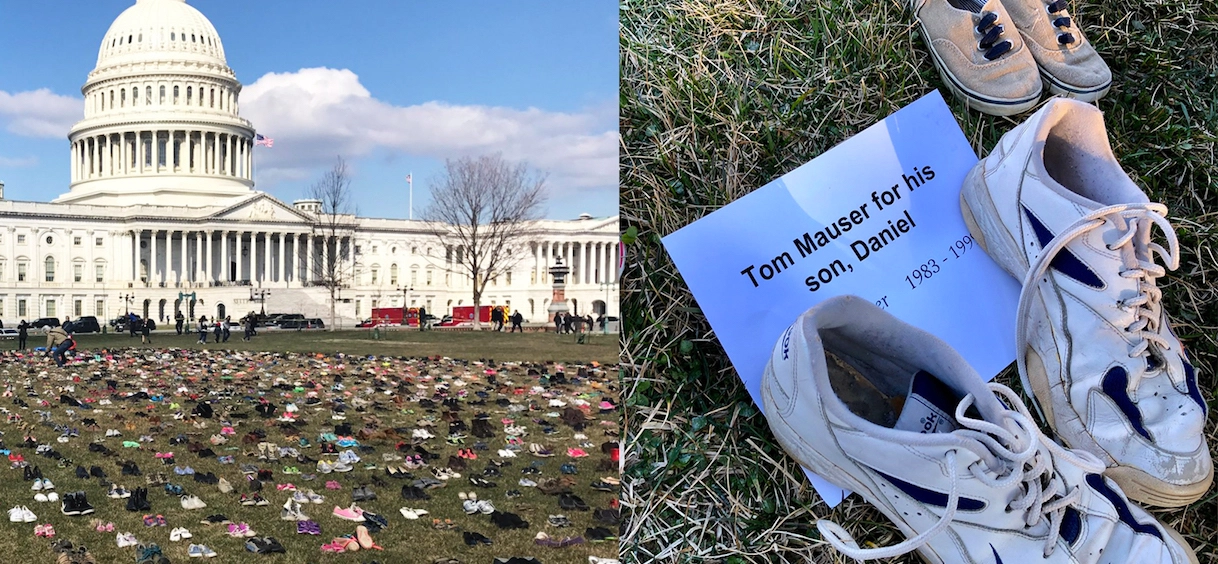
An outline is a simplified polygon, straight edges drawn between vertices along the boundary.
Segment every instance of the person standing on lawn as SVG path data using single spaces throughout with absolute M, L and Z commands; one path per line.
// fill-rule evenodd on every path
M 214 319 L 213 328 L 213 332 L 215 339 L 215 343 L 221 343 L 222 331 L 221 319 L 217 317 Z
M 134 313 L 130 312 L 128 314 L 128 325 L 130 334 L 130 338 L 135 338 L 137 329 L 136 324 L 137 317 Z
M 142 324 L 141 335 L 141 342 L 144 344 L 151 344 L 150 331 L 151 322 L 149 320 L 145 320 Z
M 230 336 L 231 332 L 231 316 L 226 316 L 222 323 L 222 341 L 227 342 Z
M 18 350 L 25 350 L 28 336 L 28 331 L 29 325 L 26 320 L 22 319 L 18 326 L 19 335 L 18 336 Z
M 207 331 L 208 327 L 206 315 L 199 317 L 198 324 L 198 332 L 199 336 L 198 343 L 201 344 L 206 344 L 207 340 Z
M 179 335 L 183 334 L 183 329 L 185 317 L 180 311 L 175 314 L 175 326 L 177 334 Z
M 510 331 L 511 332 L 516 332 L 518 329 L 522 334 L 523 332 L 522 324 L 523 320 L 523 316 L 518 310 L 511 315 L 511 321 L 512 325 Z
M 426 331 L 427 321 L 427 312 L 424 306 L 418 309 L 418 313 L 419 331 Z

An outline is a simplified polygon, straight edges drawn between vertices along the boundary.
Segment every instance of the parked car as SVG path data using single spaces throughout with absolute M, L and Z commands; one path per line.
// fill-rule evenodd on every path
M 6 329 L 0 329 L 0 339 L 7 340 L 11 340 L 19 338 L 19 329 L 4 328 Z
M 62 326 L 60 320 L 56 317 L 45 317 L 34 320 L 30 325 L 30 329 L 42 329 Z
M 95 316 L 83 316 L 69 322 L 70 327 L 66 328 L 69 332 L 76 333 L 97 333 L 102 330 Z
M 134 330 L 137 332 L 142 332 L 145 321 L 148 324 L 150 332 L 156 330 L 156 325 L 154 321 L 150 319 L 145 320 L 136 316 L 134 324 Z M 124 317 L 116 318 L 112 323 L 116 332 L 129 332 L 129 319 Z
M 278 327 L 282 330 L 322 329 L 324 329 L 325 326 L 323 321 L 318 318 L 312 318 L 310 319 L 287 319 L 282 321 Z
M 377 326 L 380 323 L 370 318 L 362 321 L 355 326 L 358 328 L 369 328 Z

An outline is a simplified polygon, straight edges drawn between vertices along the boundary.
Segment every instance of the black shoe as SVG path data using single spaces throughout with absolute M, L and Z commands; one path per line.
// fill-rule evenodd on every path
M 463 532 L 463 537 L 465 544 L 472 547 L 481 544 L 491 545 L 494 542 L 489 538 L 479 533 L 466 531 L 467 532 Z
M 76 501 L 76 510 L 78 511 L 77 515 L 83 515 L 92 514 L 96 509 L 87 501 L 86 492 L 81 491 L 76 493 L 75 497 Z
M 65 494 L 62 498 L 61 512 L 67 516 L 76 516 L 81 514 L 78 505 L 76 498 L 78 494 L 75 492 Z
M 44 479 L 44 477 L 40 469 L 40 467 L 34 465 L 33 474 L 34 479 Z
M 596 522 L 608 525 L 618 525 L 620 522 L 620 510 L 605 508 L 603 509 L 598 509 L 593 512 L 593 517 Z
M 609 492 L 614 492 L 614 486 L 605 482 L 601 480 L 597 480 L 590 485 L 591 488 L 598 491 Z
M 401 491 L 401 498 L 409 500 L 426 500 L 432 497 L 422 489 L 416 486 L 404 485 Z
M 35 479 L 33 472 L 31 467 L 27 466 L 23 468 L 23 481 L 31 481 Z
M 107 477 L 106 473 L 104 471 L 101 467 L 97 466 L 92 466 L 89 472 L 90 476 L 103 479 Z
M 78 465 L 75 470 L 75 474 L 77 478 L 84 479 L 88 479 L 90 476 L 88 470 L 83 467 Z
M 558 503 L 560 508 L 566 510 L 571 510 L 588 511 L 589 509 L 588 505 L 579 497 L 573 494 L 562 494 L 559 496 Z
M 609 529 L 602 527 L 587 528 L 584 536 L 589 540 L 593 542 L 604 542 L 602 541 L 617 539 Z

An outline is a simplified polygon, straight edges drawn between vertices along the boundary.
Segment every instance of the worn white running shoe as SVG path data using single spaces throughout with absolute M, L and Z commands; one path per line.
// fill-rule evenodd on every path
M 1180 536 L 1128 501 L 1117 486 L 1103 476 L 1104 463 L 1086 452 L 1066 450 L 1043 435 L 1016 394 L 1000 384 L 985 384 L 960 355 L 936 337 L 904 323 L 860 297 L 832 298 L 802 314 L 779 340 L 764 373 L 761 392 L 766 417 L 779 443 L 802 465 L 836 485 L 859 493 L 895 523 L 908 539 L 889 547 L 862 549 L 844 528 L 827 520 L 816 523 L 825 540 L 848 557 L 860 560 L 892 557 L 916 550 L 927 561 L 942 564 L 1046 562 L 1052 564 L 1096 564 L 1102 562 L 1197 564 L 1196 556 Z
M 1179 263 L 1178 244 L 1164 205 L 1152 203 L 1120 167 L 1111 151 L 1100 111 L 1090 104 L 1056 98 L 1001 138 L 994 150 L 967 174 L 961 194 L 962 210 L 971 233 L 995 261 L 1024 284 L 1018 310 L 1017 361 L 1023 384 L 1057 435 L 1069 446 L 1093 453 L 1108 465 L 1107 473 L 1132 499 L 1158 506 L 1182 506 L 1200 498 L 1212 484 L 1214 471 L 1203 431 L 1207 408 L 1192 367 L 1162 308 L 1156 280 L 1167 272 L 1157 259 L 1173 270 Z M 1153 227 L 1162 230 L 1167 247 L 1151 241 Z

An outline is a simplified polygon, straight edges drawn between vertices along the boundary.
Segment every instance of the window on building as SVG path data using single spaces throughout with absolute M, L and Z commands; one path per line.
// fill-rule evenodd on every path
M 99 283 L 104 281 L 105 273 L 105 263 L 99 263 L 95 265 L 95 282 Z
M 46 244 L 51 245 L 53 244 L 53 237 L 49 234 L 45 239 Z
M 433 280 L 433 274 L 432 270 L 428 269 L 426 272 L 426 277 L 425 282 L 427 286 L 432 286 Z
M 372 245 L 371 250 L 372 254 L 374 254 L 375 255 L 378 251 L 378 246 L 376 245 Z
M 25 244 L 26 240 L 26 236 L 24 234 L 21 234 L 17 235 L 17 243 L 20 244 Z
M 95 310 L 94 315 L 104 318 L 105 316 L 105 304 L 104 300 L 98 299 L 95 303 Z
M 83 315 L 83 300 L 79 299 L 75 299 L 73 306 L 74 315 L 78 318 Z
M 126 89 L 120 89 L 119 93 L 120 95 L 120 108 L 125 107 L 126 95 Z
M 151 105 L 153 98 L 152 87 L 150 86 L 146 86 L 145 93 L 145 101 L 146 99 L 145 105 Z
M 17 316 L 24 318 L 27 314 L 27 299 L 18 299 L 18 311 Z
M 82 237 L 78 236 L 74 236 L 73 238 L 73 242 L 74 246 L 81 246 L 82 244 Z
M 55 278 L 55 262 L 52 256 L 45 259 L 45 281 L 49 282 L 53 282 Z
M 413 255 L 417 254 L 417 246 L 412 246 L 411 249 L 411 254 Z
M 355 248 L 355 254 L 360 256 L 362 248 L 361 245 L 356 245 Z
M 4 280 L 4 273 L 6 265 L 6 261 L 4 260 L 0 260 L 0 280 Z
M 510 271 L 506 273 L 505 277 L 505 281 L 506 285 L 510 286 L 512 283 L 512 274 Z
M 28 263 L 22 261 L 17 264 L 17 271 L 18 281 L 26 281 L 28 267 Z
M 104 245 L 102 237 L 98 237 L 96 238 L 95 239 L 95 246 L 97 247 L 101 247 Z
M 390 285 L 396 286 L 398 283 L 398 264 L 392 264 L 390 270 Z
M 355 314 L 357 319 L 360 318 L 361 312 L 361 300 L 357 299 L 355 301 Z
M 180 87 L 175 85 L 173 88 L 173 104 L 177 105 L 179 102 L 179 89 Z
M 186 91 L 186 103 L 187 105 L 191 104 L 193 97 L 193 86 L 187 86 Z
M 372 299 L 371 302 L 371 307 L 374 311 L 378 306 L 378 299 Z
M 166 95 L 166 87 L 163 85 L 159 87 L 159 92 L 158 105 L 165 105 Z
M 410 284 L 412 287 L 416 285 L 417 285 L 417 269 L 412 268 L 411 273 Z
M 451 273 L 447 272 L 445 274 L 445 287 L 449 287 L 451 284 Z
M 132 88 L 132 92 L 133 106 L 134 106 L 138 105 L 139 95 L 139 91 L 138 87 L 134 87 Z
M 378 269 L 374 267 L 374 268 L 371 269 L 371 284 L 375 285 L 376 284 L 378 283 L 378 273 L 379 275 Z
M 215 90 L 213 87 L 210 91 L 209 102 L 209 106 L 214 108 L 215 106 Z
M 47 299 L 46 304 L 46 317 L 53 317 L 57 316 L 57 312 L 56 301 L 53 299 Z
M 81 282 L 83 278 L 83 264 L 73 264 L 73 272 L 74 282 Z

